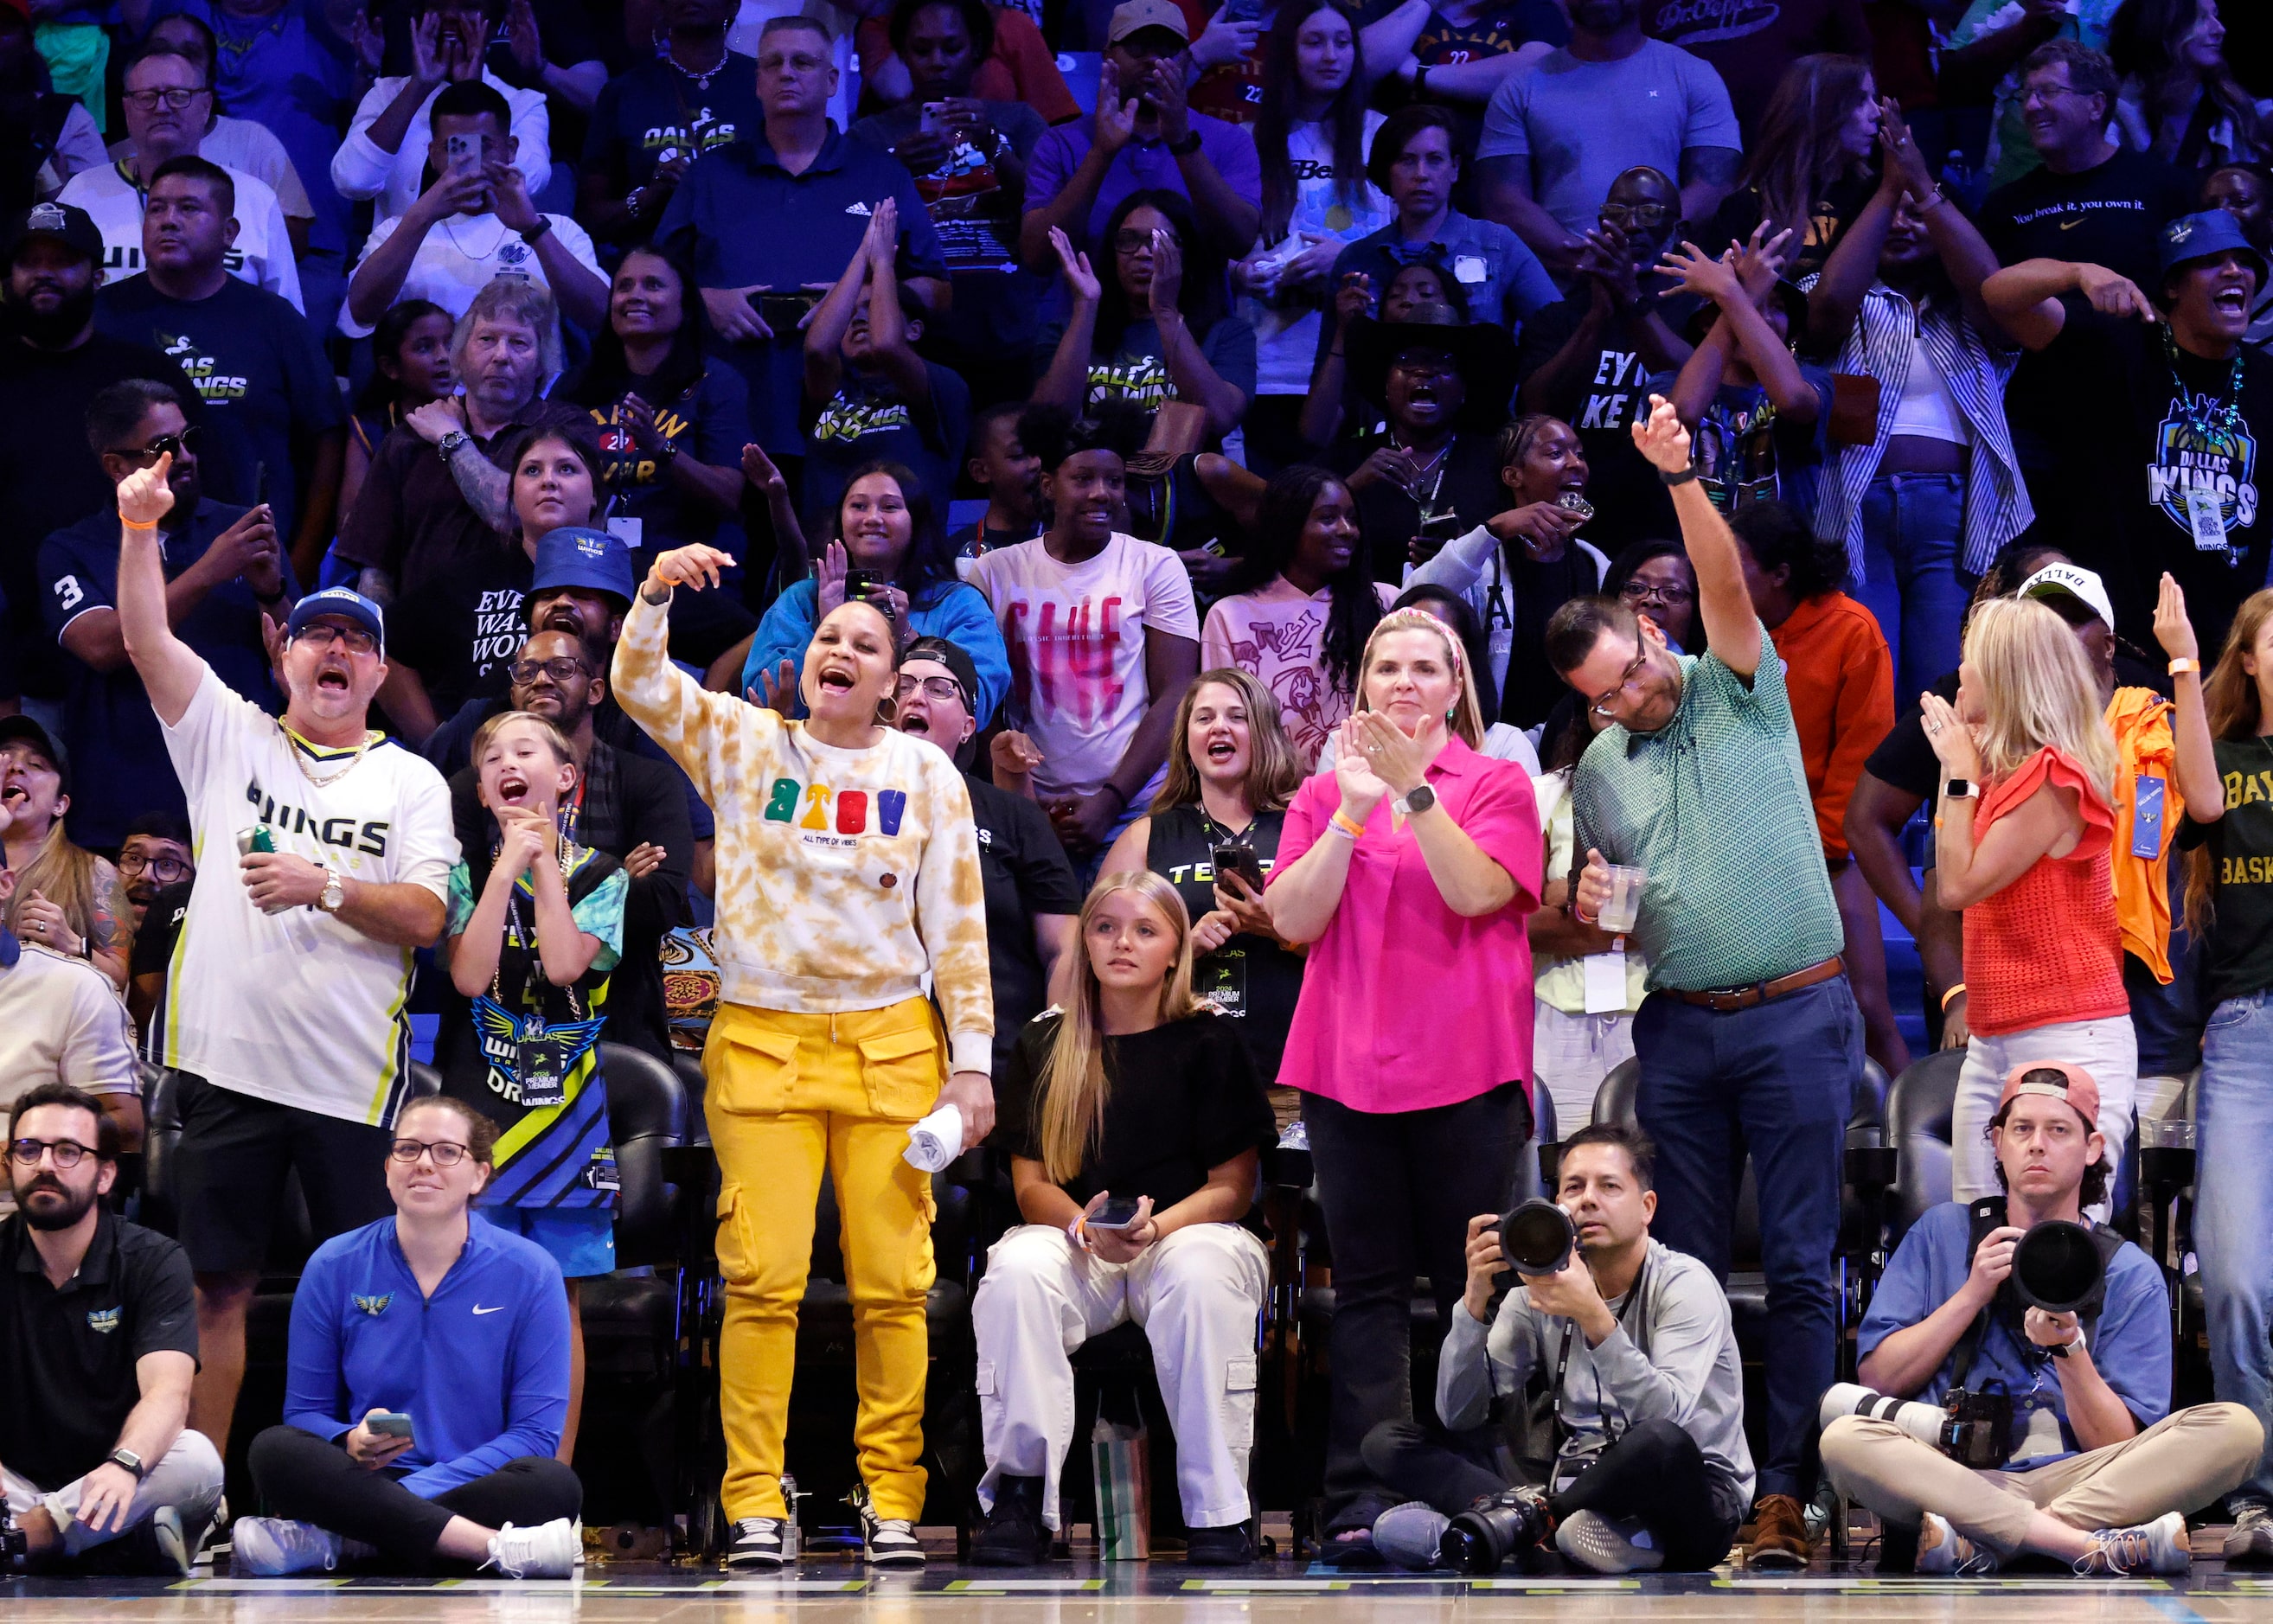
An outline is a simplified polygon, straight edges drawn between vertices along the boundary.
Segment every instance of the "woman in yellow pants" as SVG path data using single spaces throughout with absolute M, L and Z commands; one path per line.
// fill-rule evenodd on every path
M 943 1103 L 961 1110 L 966 1146 L 992 1130 L 992 1011 L 980 869 L 967 791 L 948 756 L 887 726 L 896 677 L 892 620 L 868 600 L 827 606 L 806 655 L 799 686 L 811 719 L 795 722 L 729 694 L 705 692 L 665 655 L 672 589 L 715 587 L 729 556 L 697 544 L 660 555 L 626 618 L 611 674 L 619 703 L 683 767 L 716 816 L 716 947 L 723 991 L 705 1052 L 706 1112 L 722 1174 L 717 1251 L 727 1291 L 719 1374 L 728 1462 L 721 1497 L 733 1528 L 729 1565 L 774 1569 L 783 1563 L 783 1443 L 819 1186 L 825 1168 L 836 1191 L 856 1340 L 863 1530 L 871 1562 L 916 1567 L 924 1559 L 912 1530 L 926 1490 L 919 1455 L 927 1357 L 926 1298 L 934 1276 L 929 1178 L 904 1161 L 909 1126 Z

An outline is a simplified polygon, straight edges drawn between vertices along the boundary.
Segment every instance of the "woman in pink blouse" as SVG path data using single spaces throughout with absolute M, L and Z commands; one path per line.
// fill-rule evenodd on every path
M 1465 1280 L 1465 1227 L 1472 1216 L 1504 1209 L 1531 1121 L 1532 969 L 1526 916 L 1537 907 L 1544 849 L 1527 773 L 1477 753 L 1482 718 L 1462 647 L 1433 617 L 1410 609 L 1384 615 L 1363 649 L 1355 711 L 1343 724 L 1335 770 L 1307 780 L 1287 812 L 1266 900 L 1279 935 L 1312 947 L 1279 1079 L 1301 1089 L 1332 1255 L 1337 1298 L 1332 1341 L 1332 1396 L 1325 1478 L 1330 1535 L 1360 1542 L 1393 1497 L 1362 1457 L 1362 1440 L 1381 1421 L 1411 1418 L 1407 1321 L 1414 1277 L 1426 1273 L 1447 1319 Z

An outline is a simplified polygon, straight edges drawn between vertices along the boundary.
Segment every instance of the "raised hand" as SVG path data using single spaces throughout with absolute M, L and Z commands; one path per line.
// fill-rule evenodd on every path
M 1109 154 L 1117 153 L 1133 138 L 1139 102 L 1133 96 L 1124 101 L 1115 69 L 1108 57 L 1101 70 L 1092 138 L 1095 146 Z
M 2199 660 L 2199 642 L 2188 619 L 2183 590 L 2172 574 L 2165 573 L 2161 577 L 2158 596 L 2152 625 L 2159 646 L 2173 659 Z
M 891 274 L 898 238 L 896 199 L 886 198 L 874 206 L 868 228 L 864 236 L 862 248 L 876 274 Z
M 506 13 L 509 48 L 514 62 L 523 74 L 534 77 L 541 72 L 544 65 L 540 30 L 530 0 L 514 0 Z
M 825 548 L 816 568 L 817 595 L 816 623 L 844 604 L 846 595 L 845 581 L 849 567 L 849 554 L 841 540 L 831 540 Z
M 1076 302 L 1097 303 L 1101 296 L 1101 282 L 1086 253 L 1076 253 L 1065 232 L 1060 228 L 1051 227 L 1048 236 L 1072 297 Z
M 164 453 L 152 466 L 131 472 L 116 489 L 118 510 L 123 522 L 139 526 L 150 526 L 161 520 L 174 505 L 174 497 L 168 482 L 172 459 L 171 453 Z
M 1178 299 L 1184 270 L 1180 244 L 1172 232 L 1156 228 L 1153 234 L 1152 273 L 1149 291 L 1150 311 L 1156 319 L 1173 317 L 1179 312 Z
M 1949 703 L 1930 692 L 1921 694 L 1922 722 L 1928 744 L 1945 767 L 1948 777 L 1977 782 L 1982 775 L 1979 752 L 1972 731 Z
M 740 464 L 746 481 L 754 489 L 769 498 L 786 490 L 785 477 L 760 445 L 750 442 L 742 448 Z
M 1669 249 L 1662 257 L 1659 266 L 1681 290 L 1705 297 L 1723 307 L 1745 296 L 1744 284 L 1732 260 L 1710 256 L 1692 243 L 1684 241 L 1677 249 Z
M 1770 222 L 1764 221 L 1757 225 L 1745 243 L 1733 254 L 1733 264 L 1745 293 L 1756 303 L 1764 298 L 1782 275 L 1790 258 L 1787 252 L 1793 233 L 1789 228 L 1762 240 Z
M 775 671 L 759 670 L 757 685 L 746 690 L 745 698 L 755 707 L 774 711 L 787 719 L 793 709 L 797 697 L 797 673 L 791 661 L 783 658 Z
M 447 66 L 443 51 L 439 49 L 440 11 L 433 10 L 414 19 L 410 31 L 410 42 L 413 79 L 421 86 L 431 87 L 440 86 L 448 78 Z M 381 33 L 379 41 L 383 55 L 383 36 Z
M 1906 193 L 1915 204 L 1932 195 L 1936 183 L 1923 153 L 1909 128 L 1897 103 L 1888 97 L 1881 100 L 1879 142 L 1882 165 L 1881 190 L 1896 194 Z
M 1652 464 L 1664 473 L 1678 473 L 1691 465 L 1691 436 L 1672 404 L 1663 395 L 1651 394 L 1649 415 L 1636 422 L 1632 431 L 1635 445 Z
M 1363 272 L 1350 272 L 1344 274 L 1335 296 L 1334 307 L 1338 326 L 1344 330 L 1358 317 L 1369 315 L 1372 310 L 1372 298 L 1369 276 Z
M 666 551 L 654 559 L 641 592 L 657 597 L 669 589 L 681 586 L 696 590 L 719 587 L 723 571 L 734 567 L 735 562 L 731 555 L 709 545 L 696 543 Z
M 1390 786 L 1374 772 L 1366 748 L 1366 738 L 1358 727 L 1354 714 L 1339 725 L 1339 746 L 1334 771 L 1342 812 L 1362 825 L 1377 805 L 1390 796 Z
M 426 402 L 406 414 L 403 422 L 430 445 L 437 444 L 450 432 L 466 429 L 465 410 L 461 397 L 450 396 Z

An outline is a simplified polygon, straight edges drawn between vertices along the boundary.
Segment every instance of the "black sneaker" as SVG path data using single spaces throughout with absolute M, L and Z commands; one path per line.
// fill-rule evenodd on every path
M 924 1567 L 925 1554 L 909 1519 L 879 1517 L 866 1483 L 858 1483 L 845 1501 L 857 1513 L 863 1540 L 863 1557 L 870 1565 L 881 1568 L 913 1568 Z
M 1257 1544 L 1249 1523 L 1244 1522 L 1234 1525 L 1187 1530 L 1186 1566 L 1190 1567 L 1227 1568 L 1250 1565 L 1257 1560 Z
M 1049 1558 L 1054 1536 L 1042 1516 L 1043 1478 L 1004 1475 L 996 1480 L 994 1506 L 971 1543 L 968 1560 L 971 1565 L 985 1567 L 1024 1567 L 1039 1565 Z
M 784 1565 L 782 1521 L 763 1516 L 736 1520 L 724 1557 L 728 1567 L 774 1570 Z

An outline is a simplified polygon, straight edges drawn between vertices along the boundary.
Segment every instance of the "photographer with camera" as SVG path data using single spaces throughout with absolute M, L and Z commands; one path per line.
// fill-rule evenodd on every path
M 2081 1229 L 2082 1209 L 2104 1199 L 2110 1178 L 2095 1080 L 2077 1066 L 2029 1061 L 2011 1071 L 1988 1130 L 2005 1198 L 1936 1206 L 1912 1226 L 1892 1260 L 1859 1332 L 1861 1388 L 1842 1384 L 1826 1395 L 1820 1458 L 1839 1490 L 1893 1522 L 1919 1524 L 1917 1568 L 1921 1574 L 1990 1573 L 2021 1551 L 2069 1560 L 2079 1575 L 2186 1574 L 2190 1560 L 2184 1515 L 2238 1486 L 2257 1463 L 2264 1432 L 2246 1407 L 2221 1403 L 2167 1413 L 2172 1358 L 2164 1278 L 2144 1253 L 2101 1227 Z
M 1384 1421 L 1365 1439 L 1365 1462 L 1383 1480 L 1434 1508 L 1395 1508 L 1377 1524 L 1376 1546 L 1386 1556 L 1424 1567 L 1439 1559 L 1474 1571 L 1489 1571 L 1517 1549 L 1548 1536 L 1571 1561 L 1597 1572 L 1708 1568 L 1723 1559 L 1751 1502 L 1755 1472 L 1743 1428 L 1742 1374 L 1728 1305 L 1707 1265 L 1651 1240 L 1654 1148 L 1639 1131 L 1597 1123 L 1564 1141 L 1556 1203 L 1527 1202 L 1509 1216 L 1479 1215 L 1467 1225 L 1466 1290 L 1439 1355 L 1437 1404 L 1443 1431 L 1412 1421 Z M 1556 1448 L 1545 1491 L 1522 1486 L 1502 1433 L 1488 1426 L 1497 1399 L 1522 1396 L 1534 1374 L 1549 1385 Z M 1520 1282 L 1491 1308 L 1512 1262 Z

